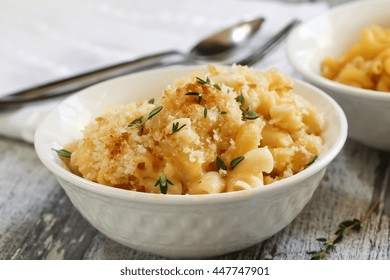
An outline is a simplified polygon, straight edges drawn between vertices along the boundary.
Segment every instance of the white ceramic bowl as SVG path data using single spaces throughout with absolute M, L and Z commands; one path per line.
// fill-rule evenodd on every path
M 287 43 L 287 52 L 289 60 L 293 67 L 309 81 L 318 86 L 331 95 L 342 107 L 347 117 L 349 126 L 349 137 L 369 146 L 385 150 L 390 150 L 390 93 L 361 89 L 345 85 L 323 78 L 320 74 L 320 62 L 327 56 L 336 57 L 345 52 L 353 43 L 358 41 L 362 29 L 373 24 L 378 24 L 390 28 L 390 1 L 377 0 L 354 2 L 339 6 L 319 16 L 305 22 L 300 25 L 289 35 Z
M 207 195 L 166 195 L 135 192 L 104 186 L 84 179 L 66 170 L 52 149 L 62 147 L 66 144 L 82 137 L 82 129 L 92 120 L 101 113 L 107 105 L 124 104 L 136 100 L 160 96 L 164 87 L 179 77 L 188 75 L 195 70 L 199 70 L 199 67 L 182 67 L 150 71 L 122 77 L 93 86 L 68 98 L 50 113 L 38 128 L 35 137 L 35 148 L 40 159 L 54 174 L 74 205 L 93 226 L 108 237 L 126 246 L 164 256 L 196 258 L 219 255 L 249 247 L 275 234 L 291 222 L 308 202 L 321 179 L 327 166 L 340 151 L 346 139 L 347 125 L 345 115 L 336 102 L 315 87 L 302 82 L 296 82 L 296 91 L 318 107 L 326 117 L 326 124 L 323 136 L 326 147 L 318 160 L 307 169 L 298 174 L 267 186 L 245 191 Z

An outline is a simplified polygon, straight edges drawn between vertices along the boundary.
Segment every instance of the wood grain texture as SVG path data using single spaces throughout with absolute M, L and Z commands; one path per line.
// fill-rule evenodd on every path
M 349 139 L 340 154 L 329 166 L 324 178 L 308 204 L 294 221 L 279 233 L 261 243 L 241 251 L 218 257 L 215 259 L 309 259 L 305 251 L 317 250 L 320 244 L 315 240 L 319 237 L 330 237 L 343 220 L 361 217 L 373 201 L 380 197 L 382 202 L 378 208 L 360 232 L 348 234 L 344 240 L 330 256 L 331 259 L 390 259 L 390 153 L 371 149 Z M 43 166 L 37 157 L 32 145 L 10 139 L 0 138 L 0 259 L 161 259 L 160 257 L 127 248 L 107 238 L 98 232 L 84 220 L 71 203 L 53 175 Z M 328 0 L 331 5 L 344 1 Z M 286 0 L 286 2 L 303 2 L 298 0 Z
M 341 221 L 353 218 L 360 218 L 377 197 L 381 197 L 382 203 L 360 233 L 352 233 L 346 236 L 345 240 L 337 246 L 337 250 L 331 254 L 331 259 L 390 259 L 390 175 L 390 153 L 373 150 L 349 139 L 340 155 L 330 164 L 325 176 L 309 203 L 295 220 L 279 233 L 264 242 L 241 251 L 219 257 L 215 259 L 308 259 L 307 251 L 319 249 L 319 244 L 315 238 L 331 236 Z M 12 140 L 0 139 L 0 168 L 1 172 L 0 183 L 0 259 L 162 259 L 159 257 L 127 248 L 107 238 L 99 233 L 86 222 L 72 205 L 52 174 L 40 163 L 31 145 Z

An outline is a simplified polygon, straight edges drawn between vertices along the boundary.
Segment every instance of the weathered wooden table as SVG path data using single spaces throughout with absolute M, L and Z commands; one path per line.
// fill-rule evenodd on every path
M 339 223 L 347 219 L 360 218 L 377 198 L 381 198 L 381 203 L 359 233 L 349 233 L 330 255 L 330 259 L 390 259 L 390 153 L 376 150 L 366 147 L 352 140 L 348 140 L 340 154 L 330 165 L 325 176 L 310 202 L 292 223 L 276 235 L 257 245 L 242 251 L 219 257 L 218 259 L 310 259 L 306 252 L 318 249 L 320 244 L 315 238 L 332 236 Z M 19 141 L 0 137 L 0 259 L 160 259 L 159 257 L 127 248 L 105 237 L 86 222 L 72 205 L 52 174 L 44 167 L 37 157 L 32 145 Z M 341 1 L 327 1 L 333 6 Z

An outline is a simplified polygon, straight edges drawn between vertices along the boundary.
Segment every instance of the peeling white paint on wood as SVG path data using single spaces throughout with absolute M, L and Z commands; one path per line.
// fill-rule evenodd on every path
M 360 233 L 350 233 L 331 255 L 331 259 L 390 259 L 390 215 L 389 211 L 390 197 L 390 153 L 373 150 L 348 139 L 342 152 L 329 167 L 325 177 L 309 203 L 295 220 L 279 233 L 264 242 L 241 251 L 218 257 L 220 259 L 308 259 L 307 251 L 318 249 L 320 244 L 315 239 L 319 237 L 329 237 L 343 220 L 361 217 L 375 198 L 380 196 L 383 202 L 364 227 Z M 77 212 L 53 177 L 37 159 L 31 145 L 11 140 L 0 139 L 0 149 L 2 156 L 0 160 L 0 170 L 4 171 L 0 178 L 0 218 L 0 259 L 160 259 L 160 257 L 133 250 L 108 239 L 91 227 Z M 25 172 L 30 166 L 34 166 L 34 172 Z M 10 162 L 19 163 L 17 168 L 11 167 Z

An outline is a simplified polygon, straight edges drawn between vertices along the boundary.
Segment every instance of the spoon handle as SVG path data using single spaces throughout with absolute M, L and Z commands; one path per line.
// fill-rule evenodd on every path
M 56 97 L 78 91 L 91 85 L 117 76 L 140 71 L 155 67 L 164 66 L 177 63 L 179 57 L 180 62 L 185 61 L 185 58 L 183 54 L 177 51 L 167 51 L 161 53 L 142 57 L 135 60 L 125 62 L 113 65 L 89 72 L 41 85 L 20 91 L 0 98 L 0 105 L 5 104 L 16 104 Z M 173 63 L 172 59 L 175 59 Z
M 296 19 L 292 21 L 276 34 L 269 40 L 252 54 L 249 56 L 238 62 L 237 63 L 237 64 L 246 65 L 250 66 L 258 62 L 274 49 L 280 42 L 286 38 L 289 33 L 300 21 Z

